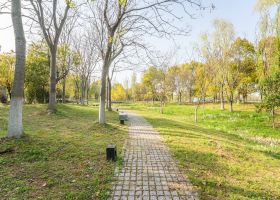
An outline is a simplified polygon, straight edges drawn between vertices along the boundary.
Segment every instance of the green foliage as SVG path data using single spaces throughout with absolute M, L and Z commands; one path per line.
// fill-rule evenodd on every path
M 9 95 L 11 95 L 11 93 L 13 82 L 14 69 L 15 61 L 15 56 L 14 52 L 9 52 L 11 53 L 6 53 L 0 54 L 0 87 L 5 87 L 8 91 Z
M 272 119 L 273 127 L 275 126 L 274 121 L 275 113 L 277 108 L 280 108 L 280 72 L 277 72 L 276 74 L 270 77 L 267 77 L 264 81 L 262 86 L 263 90 L 263 99 L 260 106 L 259 107 L 260 111 L 262 109 L 264 109 L 272 115 Z
M 157 82 L 156 81 L 156 77 L 158 73 L 157 67 L 151 66 L 143 73 L 142 80 L 142 84 L 145 89 L 144 99 L 150 99 L 148 100 L 155 99 L 156 99 L 157 94 L 155 93 L 157 92 L 156 89 Z
M 230 55 L 232 57 L 232 61 L 230 65 L 229 66 L 227 79 L 228 81 L 228 87 L 230 87 L 230 91 L 234 91 L 237 90 L 239 95 L 240 94 L 245 98 L 251 93 L 256 92 L 256 90 L 255 85 L 257 81 L 256 72 L 256 62 L 255 64 L 256 56 L 255 49 L 252 43 L 251 43 L 246 39 L 237 38 L 233 44 L 232 45 Z
M 26 87 L 26 97 L 28 102 L 31 103 L 35 101 L 41 103 L 45 102 L 48 94 L 48 90 L 49 70 L 49 63 L 48 58 L 47 49 L 44 43 L 33 43 L 30 47 L 28 51 L 26 65 L 25 81 Z

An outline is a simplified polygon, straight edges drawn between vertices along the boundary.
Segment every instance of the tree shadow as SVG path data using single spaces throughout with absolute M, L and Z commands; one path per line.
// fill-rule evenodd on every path
M 147 116 L 146 120 L 150 122 L 160 131 L 162 135 L 167 136 L 167 143 L 170 139 L 169 147 L 170 146 L 174 155 L 177 159 L 181 167 L 189 177 L 192 183 L 200 189 L 202 199 L 212 199 L 221 198 L 225 199 L 234 197 L 241 198 L 268 199 L 277 199 L 278 194 L 274 194 L 261 190 L 251 190 L 245 186 L 244 187 L 234 183 L 234 176 L 233 178 L 233 182 L 227 180 L 231 173 L 231 166 L 226 162 L 221 161 L 220 155 L 216 152 L 207 152 L 194 148 L 186 148 L 184 141 L 186 141 L 190 146 L 189 142 L 201 140 L 202 142 L 206 140 L 214 143 L 219 142 L 226 146 L 231 145 L 230 149 L 225 150 L 231 154 L 232 148 L 240 153 L 236 156 L 246 157 L 245 159 L 249 159 L 248 155 L 244 155 L 243 151 L 238 150 L 244 148 L 248 151 L 260 152 L 255 148 L 258 143 L 249 139 L 239 136 L 241 135 L 213 129 L 201 127 L 185 122 L 176 121 L 171 119 L 152 117 Z M 280 155 L 273 152 L 266 152 L 266 155 L 278 159 Z M 244 182 L 246 186 L 249 183 Z M 225 159 L 232 159 L 226 157 Z M 222 195 L 229 195 L 227 196 L 220 196 Z

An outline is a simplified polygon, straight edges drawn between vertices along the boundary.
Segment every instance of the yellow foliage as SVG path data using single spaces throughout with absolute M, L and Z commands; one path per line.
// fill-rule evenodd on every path
M 4 53 L 0 55 L 0 85 L 7 87 L 11 87 L 13 80 L 14 69 L 15 61 L 15 56 L 13 52 L 9 53 Z
M 116 84 L 112 87 L 112 100 L 117 101 L 122 101 L 126 100 L 126 92 L 124 88 L 121 84 L 118 83 Z

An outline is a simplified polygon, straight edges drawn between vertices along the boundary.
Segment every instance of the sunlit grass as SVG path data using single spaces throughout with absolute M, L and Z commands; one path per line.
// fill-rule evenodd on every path
M 105 149 L 107 144 L 113 143 L 117 144 L 119 155 L 124 140 L 127 134 L 127 130 L 126 126 L 119 126 L 118 117 L 117 113 L 107 113 L 107 117 L 108 123 L 104 126 L 98 125 L 97 120 L 98 113 L 97 108 L 84 106 L 68 105 L 59 105 L 57 114 L 53 115 L 49 115 L 45 112 L 46 108 L 44 105 L 26 105 L 24 108 L 24 123 L 25 137 L 18 140 L 4 140 L 0 141 L 0 152 L 10 147 L 16 152 L 0 155 L 0 199 L 106 199 L 108 190 L 111 185 L 115 164 L 106 161 Z M 0 137 L 6 135 L 7 123 L 8 107 L 0 106 Z
M 198 188 L 201 198 L 206 200 L 211 199 L 280 199 L 280 129 L 272 129 L 267 114 L 254 112 L 254 105 L 235 105 L 235 112 L 231 114 L 228 110 L 222 111 L 219 110 L 219 105 L 207 104 L 203 113 L 202 106 L 199 110 L 199 123 L 194 123 L 194 106 L 179 105 L 168 105 L 164 110 L 164 115 L 160 114 L 158 105 L 133 104 L 133 105 L 122 106 L 127 109 L 133 109 L 144 115 L 149 122 L 163 135 L 165 141 L 180 164 L 180 167 L 191 180 L 194 185 Z

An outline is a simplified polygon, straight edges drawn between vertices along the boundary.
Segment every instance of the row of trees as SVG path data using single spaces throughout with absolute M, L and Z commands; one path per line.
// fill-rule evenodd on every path
M 253 94 L 259 98 L 262 103 L 258 106 L 259 110 L 264 109 L 271 113 L 273 124 L 275 127 L 274 120 L 276 110 L 280 105 L 280 86 L 279 82 L 280 70 L 280 62 L 279 58 L 280 52 L 279 44 L 280 38 L 276 30 L 270 32 L 270 34 L 260 38 L 255 45 L 244 38 L 235 38 L 234 28 L 232 24 L 223 20 L 214 20 L 213 25 L 214 29 L 212 33 L 202 33 L 200 41 L 195 47 L 199 58 L 184 64 L 178 65 L 168 65 L 165 60 L 171 60 L 163 57 L 160 65 L 155 64 L 147 69 L 143 74 L 140 83 L 136 83 L 135 80 L 131 82 L 130 98 L 136 101 L 161 101 L 161 112 L 163 112 L 163 108 L 166 101 L 171 101 L 196 103 L 196 111 L 201 103 L 208 102 L 220 102 L 222 110 L 226 109 L 224 105 L 226 101 L 230 103 L 230 111 L 233 112 L 233 102 L 246 102 L 248 95 Z M 273 30 L 276 26 L 270 26 Z M 272 23 L 275 24 L 275 18 Z
M 55 113 L 56 109 L 58 84 L 62 84 L 63 96 L 65 97 L 65 86 L 66 78 L 74 79 L 78 76 L 77 84 L 81 85 L 81 101 L 84 102 L 87 89 L 92 81 L 91 76 L 97 65 L 101 69 L 99 120 L 100 124 L 105 124 L 105 111 L 106 93 L 110 92 L 113 71 L 112 66 L 116 66 L 120 58 L 131 58 L 133 54 L 142 57 L 151 55 L 150 48 L 145 41 L 145 37 L 171 37 L 175 35 L 186 35 L 190 30 L 180 24 L 190 15 L 191 10 L 206 9 L 201 4 L 200 0 L 191 1 L 185 0 L 156 0 L 148 1 L 126 0 L 115 0 L 79 1 L 70 0 L 64 1 L 50 0 L 31 0 L 25 1 L 13 0 L 10 2 L 0 3 L 0 14 L 11 14 L 15 36 L 15 63 L 13 83 L 11 97 L 8 137 L 19 137 L 23 134 L 22 117 L 22 108 L 24 100 L 24 82 L 26 84 L 30 94 L 34 93 L 36 100 L 38 97 L 38 91 L 34 91 L 34 77 L 39 76 L 38 83 L 42 84 L 40 89 L 43 96 L 47 94 L 48 106 L 48 113 Z M 26 42 L 24 28 L 26 23 L 30 29 L 30 36 L 34 39 L 41 41 L 47 45 L 31 46 L 28 52 L 28 57 L 31 63 L 26 63 Z M 36 53 L 32 54 L 32 48 L 40 51 L 44 49 L 41 55 Z M 47 85 L 44 75 L 49 72 L 49 81 Z M 25 80 L 25 73 L 31 73 Z M 59 58 L 59 48 L 61 48 L 61 58 Z M 75 71 L 75 75 L 70 75 L 70 71 Z M 22 17 L 27 20 L 23 23 Z M 34 60 L 40 61 L 34 64 Z M 49 91 L 45 92 L 47 87 Z

